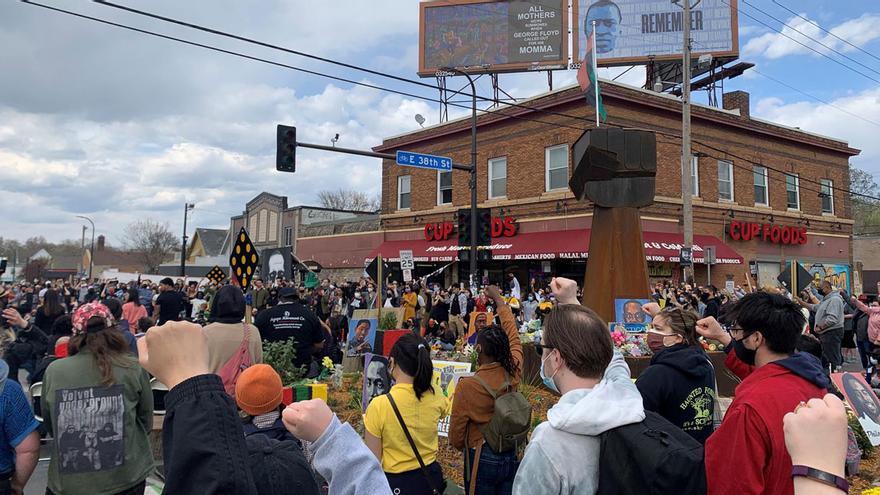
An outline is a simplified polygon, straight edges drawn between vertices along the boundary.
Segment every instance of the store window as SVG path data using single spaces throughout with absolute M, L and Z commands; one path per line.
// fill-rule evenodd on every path
M 411 206 L 411 175 L 398 176 L 398 209 L 409 209 Z
M 489 199 L 505 198 L 507 195 L 507 161 L 506 157 L 489 159 L 488 166 L 489 188 Z
M 787 208 L 793 210 L 800 210 L 799 195 L 799 177 L 795 174 L 785 174 L 786 189 L 787 195 Z
M 820 179 L 820 186 L 821 208 L 822 213 L 834 214 L 833 182 L 828 179 Z
M 724 201 L 734 201 L 734 183 L 733 166 L 732 162 L 719 160 L 718 163 L 718 182 L 719 200 Z
M 561 190 L 568 188 L 568 145 L 559 145 L 561 146 L 550 147 L 545 149 L 545 167 L 546 171 L 545 188 L 546 192 Z
M 753 169 L 754 183 L 754 197 L 755 205 L 769 206 L 767 183 L 767 168 L 760 166 L 755 166 Z
M 452 203 L 452 171 L 442 172 L 438 172 L 438 200 L 437 198 L 438 205 L 446 205 Z

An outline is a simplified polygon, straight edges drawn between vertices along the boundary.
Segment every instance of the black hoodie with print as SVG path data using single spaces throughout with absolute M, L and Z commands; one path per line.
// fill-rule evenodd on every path
M 683 344 L 679 344 L 665 349 L 654 355 L 649 366 L 636 381 L 636 385 L 642 395 L 644 408 L 657 413 L 703 444 L 713 432 L 713 415 L 715 399 L 715 375 L 711 362 L 701 348 Z

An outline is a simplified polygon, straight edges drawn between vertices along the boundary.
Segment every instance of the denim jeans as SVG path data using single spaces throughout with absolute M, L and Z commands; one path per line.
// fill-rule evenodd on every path
M 514 479 L 519 466 L 519 461 L 515 450 L 501 454 L 496 453 L 485 443 L 482 448 L 476 479 L 474 495 L 511 495 Z M 469 466 L 473 467 L 473 461 L 476 449 L 468 449 L 466 454 L 470 461 Z M 468 492 L 470 483 L 470 473 L 466 471 L 464 479 L 466 492 Z

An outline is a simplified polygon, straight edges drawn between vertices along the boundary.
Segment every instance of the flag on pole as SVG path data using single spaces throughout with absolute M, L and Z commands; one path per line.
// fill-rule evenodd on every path
M 597 115 L 597 124 L 600 117 L 603 123 L 607 120 L 607 113 L 603 104 L 597 78 L 597 62 L 595 52 L 595 29 L 593 29 L 591 35 L 587 40 L 584 59 L 577 73 L 577 79 L 584 94 L 588 105 L 596 107 Z

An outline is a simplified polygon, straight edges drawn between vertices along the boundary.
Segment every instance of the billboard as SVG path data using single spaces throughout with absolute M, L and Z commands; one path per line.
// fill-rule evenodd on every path
M 651 61 L 681 60 L 683 45 L 683 11 L 677 0 L 573 0 L 573 61 L 575 66 L 584 60 L 588 37 L 592 35 L 592 22 L 596 20 L 596 49 L 599 66 L 604 66 L 645 64 Z M 709 53 L 716 57 L 727 56 L 738 56 L 739 48 L 738 37 L 737 0 L 690 0 L 695 3 L 691 10 L 691 37 L 693 41 L 693 57 Z
M 507 72 L 568 67 L 568 27 L 567 0 L 514 0 L 504 1 L 482 0 L 440 0 L 420 3 L 420 30 L 419 75 L 432 78 L 442 67 L 467 68 L 467 72 Z

